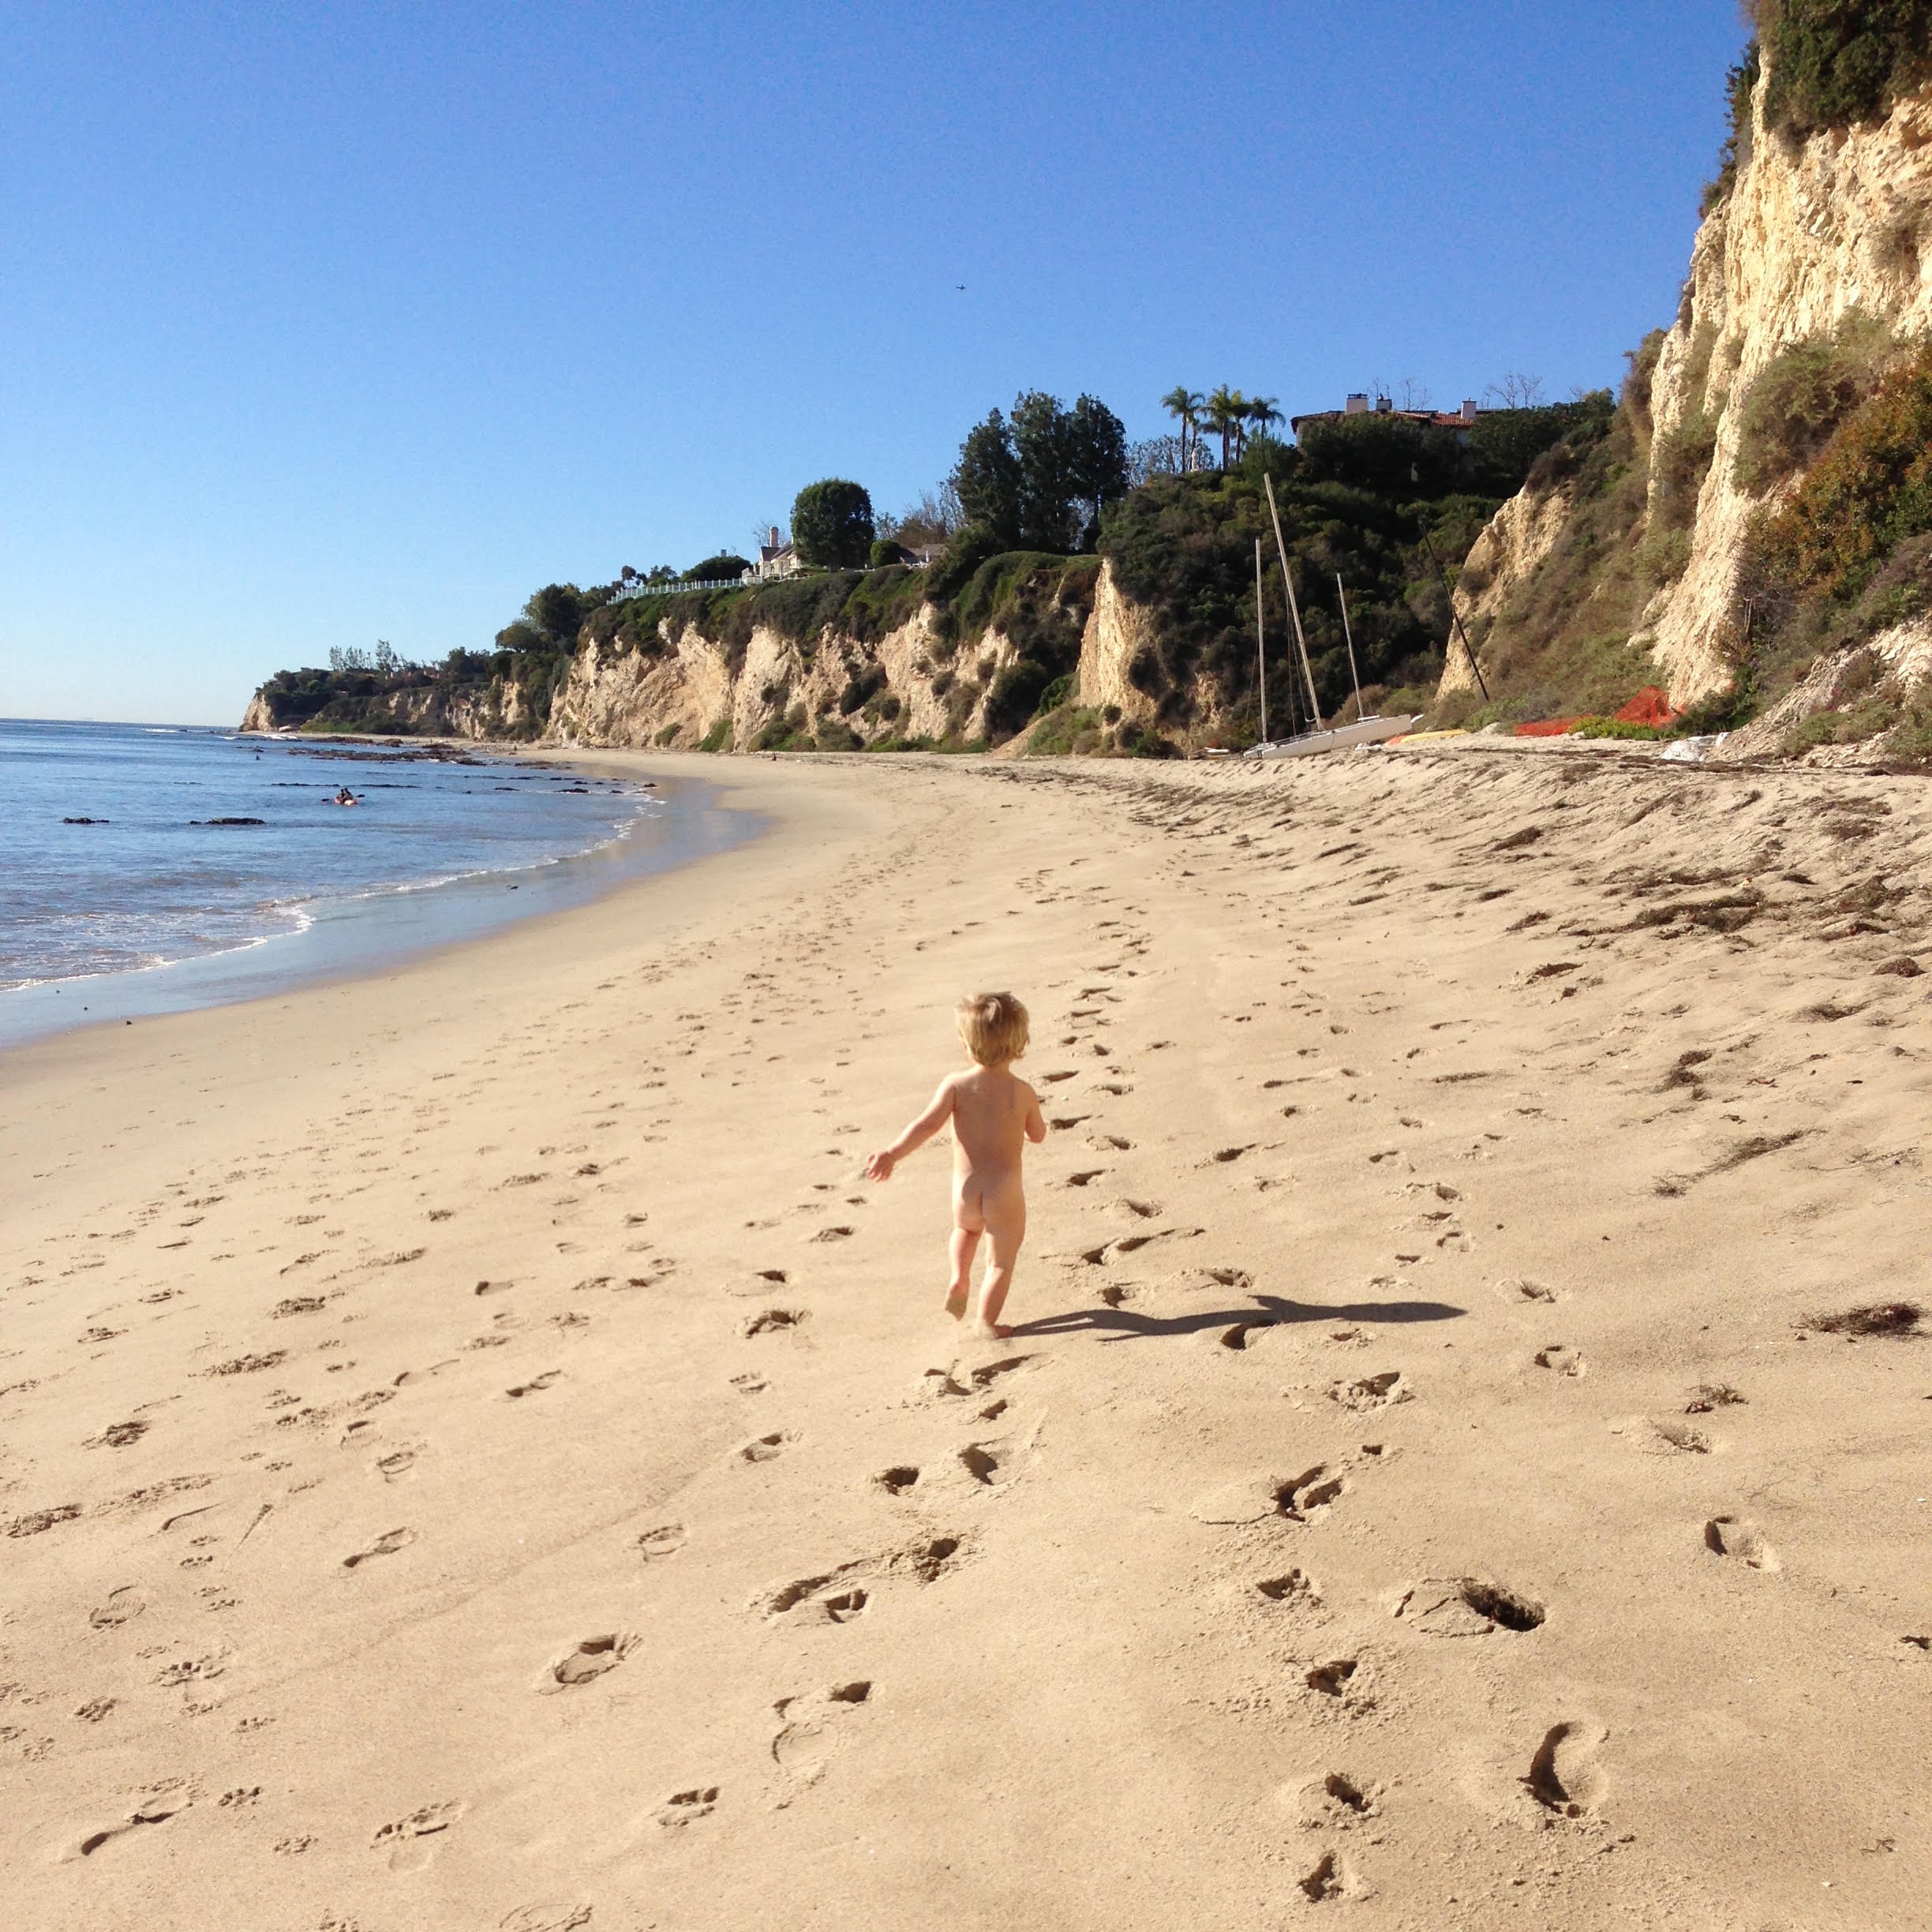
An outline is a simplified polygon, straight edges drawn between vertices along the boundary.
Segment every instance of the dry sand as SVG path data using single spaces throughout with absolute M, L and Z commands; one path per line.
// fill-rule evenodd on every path
M 1932 1341 L 1807 1330 L 1807 1319 L 1926 1295 L 1927 986 L 1892 966 L 1924 940 L 1932 796 L 1921 784 L 1462 751 L 1252 769 L 840 760 L 707 765 L 774 829 L 741 851 L 401 972 L 250 1005 L 67 1037 L 6 1058 L 0 1364 L 0 1742 L 8 1926 L 95 1931 L 1177 1926 L 1894 1928 L 1932 1923 Z M 882 1190 L 858 1176 L 953 1061 L 952 998 L 985 985 L 1028 998 L 1052 1136 L 1030 1163 L 1032 1224 L 1005 1345 L 968 1342 L 942 1313 L 948 1156 L 930 1148 Z

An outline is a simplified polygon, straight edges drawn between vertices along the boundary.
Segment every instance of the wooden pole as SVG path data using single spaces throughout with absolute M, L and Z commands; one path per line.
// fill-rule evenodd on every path
M 1324 728 L 1304 634 L 1294 593 L 1271 481 L 1271 475 L 1264 474 L 1264 485 L 1284 578 L 1284 587 L 1305 681 L 1315 731 Z
M 1446 595 L 1449 597 L 1454 633 L 1461 641 L 1471 670 L 1486 702 L 1490 697 L 1473 647 L 1455 607 L 1453 593 L 1445 571 L 1434 550 L 1428 532 L 1425 528 L 1422 533 L 1424 545 L 1442 581 Z
M 1362 717 L 1362 702 L 1355 654 L 1353 650 L 1352 634 L 1346 608 L 1345 588 L 1339 571 L 1335 575 L 1356 701 L 1358 723 Z
M 1265 659 L 1265 636 L 1263 594 L 1262 541 L 1257 536 L 1255 545 L 1256 585 L 1257 649 L 1260 707 L 1260 743 L 1264 745 L 1268 742 L 1267 704 Z

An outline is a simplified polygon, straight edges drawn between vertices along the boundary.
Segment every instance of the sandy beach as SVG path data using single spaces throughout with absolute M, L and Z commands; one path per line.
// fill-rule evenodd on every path
M 770 829 L 740 848 L 380 976 L 58 1038 L 0 1058 L 0 1745 L 9 1924 L 36 1932 L 508 1932 L 1184 1926 L 1900 1928 L 1932 1923 L 1932 1293 L 1926 1282 L 1930 792 L 1914 780 L 1673 768 L 1617 754 L 1461 751 L 1253 768 L 957 760 L 575 758 L 594 769 L 703 774 Z M 878 1189 L 859 1174 L 957 1061 L 953 1000 L 983 987 L 1026 999 L 1050 1136 L 1029 1162 L 1030 1231 L 1001 1344 L 966 1340 L 942 1312 L 949 1168 L 935 1145 Z

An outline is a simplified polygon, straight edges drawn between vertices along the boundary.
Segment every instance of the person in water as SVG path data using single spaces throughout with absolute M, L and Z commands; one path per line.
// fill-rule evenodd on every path
M 889 1146 L 871 1155 L 865 1171 L 876 1182 L 889 1180 L 898 1163 L 951 1122 L 954 1141 L 953 1218 L 946 1312 L 959 1320 L 968 1314 L 972 1264 L 982 1234 L 989 1241 L 975 1331 L 983 1337 L 1004 1339 L 1012 1330 L 999 1323 L 1027 1224 L 1021 1170 L 1024 1144 L 1043 1142 L 1047 1129 L 1036 1092 L 1010 1070 L 1028 1043 L 1029 1019 L 1025 1006 L 1009 992 L 972 994 L 960 1002 L 957 1013 L 958 1028 L 972 1064 L 942 1080 L 930 1105 Z

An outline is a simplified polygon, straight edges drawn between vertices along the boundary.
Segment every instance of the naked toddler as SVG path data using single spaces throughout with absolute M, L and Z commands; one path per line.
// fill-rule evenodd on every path
M 887 1181 L 900 1160 L 927 1141 L 951 1120 L 955 1145 L 951 1273 L 945 1309 L 957 1320 L 967 1314 L 971 1264 L 982 1233 L 989 1241 L 988 1261 L 982 1278 L 978 1334 L 1003 1339 L 1011 1331 L 998 1322 L 1027 1223 L 1021 1167 L 1024 1141 L 1043 1142 L 1046 1130 L 1038 1096 L 1010 1068 L 1028 1046 L 1029 1019 L 1024 1005 L 1009 993 L 971 995 L 957 1008 L 957 1028 L 973 1064 L 943 1080 L 929 1106 L 889 1147 L 871 1155 L 865 1170 L 873 1181 Z

